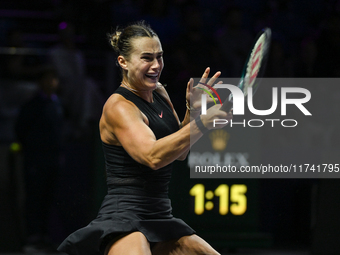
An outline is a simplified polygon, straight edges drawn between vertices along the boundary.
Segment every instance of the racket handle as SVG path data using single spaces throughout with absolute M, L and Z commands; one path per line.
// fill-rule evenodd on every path
M 224 102 L 220 109 L 221 110 L 225 111 L 225 112 L 229 113 L 233 107 L 233 102 L 231 101 L 226 101 L 228 102 Z

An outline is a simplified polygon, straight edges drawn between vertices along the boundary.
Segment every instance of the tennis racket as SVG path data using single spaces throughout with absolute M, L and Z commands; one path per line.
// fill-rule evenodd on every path
M 238 86 L 242 91 L 245 97 L 247 96 L 249 87 L 253 87 L 253 95 L 259 87 L 260 80 L 259 78 L 263 76 L 268 56 L 271 38 L 271 28 L 266 28 L 262 30 L 257 36 L 255 42 L 244 66 L 240 80 Z M 224 102 L 220 109 L 229 113 L 233 107 L 233 97 L 232 92 Z

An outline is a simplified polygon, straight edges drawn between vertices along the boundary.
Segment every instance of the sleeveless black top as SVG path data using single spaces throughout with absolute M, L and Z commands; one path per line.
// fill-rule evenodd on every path
M 126 152 L 122 146 L 109 145 L 103 142 L 103 147 L 106 164 L 107 179 L 107 183 L 110 194 L 132 194 L 149 195 L 153 197 L 167 197 L 168 189 L 168 185 L 171 177 L 172 163 L 162 168 L 155 171 L 144 165 L 137 162 Z M 154 101 L 151 104 L 124 87 L 120 87 L 114 92 L 121 95 L 128 100 L 132 102 L 145 114 L 149 121 L 149 127 L 154 133 L 157 139 L 164 137 L 171 134 L 179 129 L 179 125 L 168 102 L 161 95 L 154 91 L 153 96 Z
M 194 234 L 196 232 L 182 220 L 177 218 L 173 217 L 172 212 L 171 202 L 168 196 L 168 185 L 170 180 L 172 168 L 172 163 L 158 170 L 153 170 L 148 167 L 137 162 L 129 156 L 122 146 L 114 146 L 103 143 L 103 147 L 106 165 L 108 192 L 103 202 L 96 218 L 86 226 L 69 235 L 58 248 L 58 250 L 71 255 L 103 255 L 107 245 L 113 239 L 121 235 L 138 231 L 144 234 L 148 241 L 152 243 L 178 239 L 183 236 Z M 154 102 L 150 103 L 144 100 L 125 88 L 120 87 L 114 92 L 121 95 L 135 104 L 148 118 L 150 128 L 158 139 L 171 134 L 179 129 L 178 123 L 169 104 L 161 95 L 154 91 L 153 96 Z

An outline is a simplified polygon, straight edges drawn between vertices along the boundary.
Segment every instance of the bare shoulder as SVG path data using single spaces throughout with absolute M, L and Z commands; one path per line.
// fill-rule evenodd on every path
M 110 97 L 106 102 L 104 105 L 103 110 L 104 113 L 115 113 L 123 110 L 127 108 L 128 109 L 137 109 L 137 107 L 130 101 L 126 99 L 122 96 L 118 94 L 114 94 L 110 96 Z
M 122 120 L 130 118 L 142 117 L 142 115 L 140 111 L 136 105 L 130 101 L 125 99 L 124 97 L 118 94 L 114 94 L 108 99 L 103 108 L 103 111 L 101 119 L 102 119 L 112 124 L 119 124 Z
M 143 117 L 137 106 L 130 101 L 125 99 L 124 97 L 118 94 L 113 94 L 109 98 L 104 105 L 102 115 L 99 124 L 100 132 L 102 140 L 108 143 L 115 143 L 116 139 L 115 132 L 117 128 L 124 128 L 125 124 L 138 119 L 143 121 Z

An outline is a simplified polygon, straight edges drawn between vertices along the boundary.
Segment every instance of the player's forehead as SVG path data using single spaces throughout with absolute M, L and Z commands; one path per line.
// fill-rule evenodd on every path
M 133 51 L 132 49 L 132 54 L 139 54 L 137 55 L 146 54 L 160 54 L 163 52 L 161 43 L 158 37 L 154 36 L 155 37 L 141 37 L 133 38 L 131 43 L 132 45 Z

